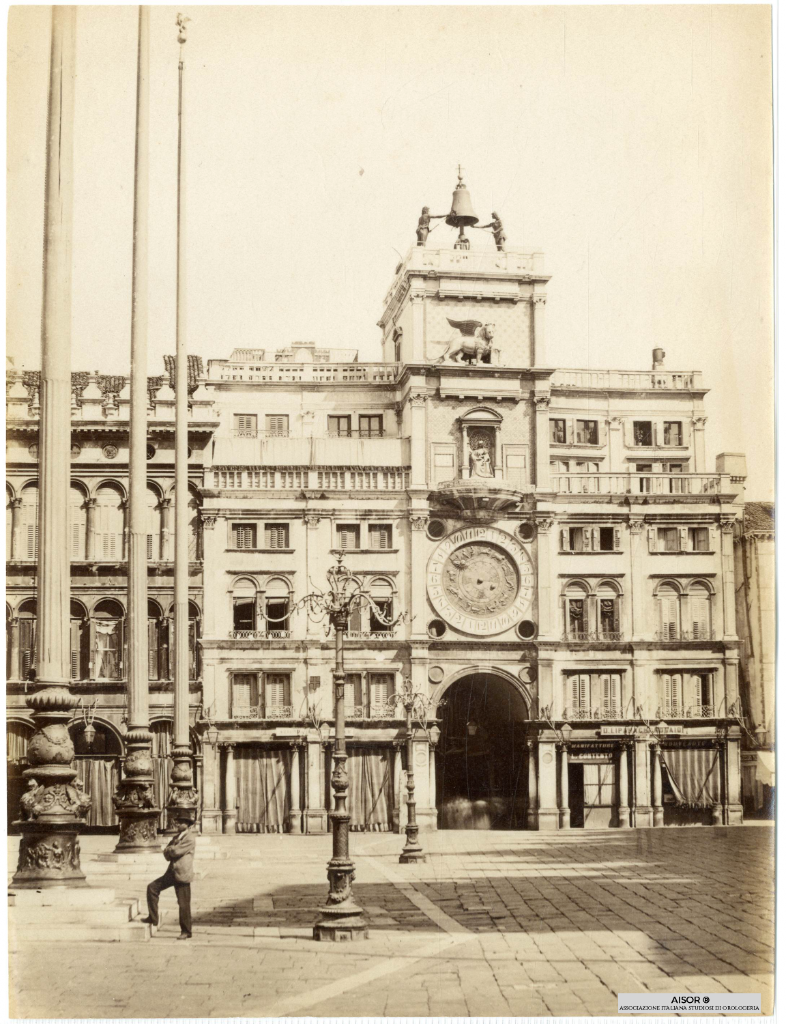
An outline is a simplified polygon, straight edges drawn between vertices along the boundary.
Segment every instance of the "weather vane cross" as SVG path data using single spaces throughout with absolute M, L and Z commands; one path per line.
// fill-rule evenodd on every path
M 176 18 L 176 22 L 178 29 L 178 42 L 182 45 L 186 43 L 186 31 L 187 33 L 186 24 L 192 19 L 179 13 Z

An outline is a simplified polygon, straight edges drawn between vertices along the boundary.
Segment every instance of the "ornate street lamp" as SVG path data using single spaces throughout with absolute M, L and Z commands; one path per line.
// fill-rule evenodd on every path
M 344 638 L 352 612 L 366 604 L 373 609 L 376 619 L 392 629 L 403 617 L 389 618 L 364 589 L 363 580 L 343 564 L 343 552 L 338 552 L 336 565 L 327 570 L 328 589 L 324 591 L 318 589 L 308 594 L 295 604 L 293 611 L 305 608 L 313 622 L 327 618 L 335 633 L 335 668 L 334 672 L 335 726 L 334 766 L 331 778 L 336 807 L 329 815 L 332 824 L 333 842 L 333 855 L 328 865 L 329 890 L 326 904 L 313 928 L 313 939 L 323 941 L 341 941 L 368 938 L 368 928 L 361 908 L 354 900 L 352 885 L 355 875 L 354 865 L 349 855 L 349 815 L 346 805 L 349 779 L 346 767 L 345 715 L 344 700 L 345 677 L 343 652 Z
M 411 678 L 405 677 L 401 692 L 392 694 L 388 699 L 393 706 L 399 704 L 404 708 L 406 716 L 407 770 L 407 823 L 405 827 L 406 837 L 405 845 L 399 857 L 399 863 L 405 864 L 426 861 L 426 855 L 419 843 L 418 837 L 419 829 L 416 817 L 413 716 L 417 718 L 424 731 L 428 733 L 427 724 L 429 711 L 447 703 L 443 700 L 435 702 L 425 695 L 414 690 Z

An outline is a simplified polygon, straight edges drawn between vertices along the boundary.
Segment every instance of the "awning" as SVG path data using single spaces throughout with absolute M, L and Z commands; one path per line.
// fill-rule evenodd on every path
M 757 751 L 756 770 L 756 779 L 759 783 L 773 787 L 775 786 L 775 753 L 771 751 Z

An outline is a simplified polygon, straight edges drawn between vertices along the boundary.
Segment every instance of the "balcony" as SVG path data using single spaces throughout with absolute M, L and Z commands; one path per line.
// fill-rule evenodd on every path
M 389 720 L 402 717 L 395 709 L 387 705 L 379 706 L 366 707 L 358 705 L 345 705 L 345 719 L 350 720 Z
M 344 637 L 348 640 L 391 640 L 396 638 L 395 630 L 360 630 L 358 631 L 347 631 Z
M 562 642 L 580 642 L 584 643 L 595 642 L 620 642 L 624 639 L 622 631 L 616 630 L 603 630 L 601 631 L 582 631 L 562 633 Z
M 696 628 L 689 630 L 680 630 L 668 627 L 657 630 L 655 634 L 655 640 L 665 642 L 702 642 L 711 641 L 716 639 L 715 632 L 709 628 L 703 627 Z
M 229 634 L 229 639 L 236 640 L 278 640 L 291 639 L 292 631 L 279 629 L 275 630 L 231 630 Z
M 688 719 L 711 719 L 716 717 L 716 708 L 712 705 L 694 704 L 683 705 L 677 704 L 667 704 L 659 706 L 654 716 L 659 720 Z
M 559 369 L 554 372 L 551 379 L 552 387 L 561 388 L 638 391 L 647 390 L 686 390 L 703 389 L 701 373 L 697 371 L 628 371 L 606 370 L 581 370 Z
M 204 488 L 210 490 L 250 490 L 299 491 L 315 490 L 320 491 L 402 491 L 408 488 L 410 483 L 410 472 L 408 468 L 393 466 L 376 466 L 357 468 L 357 462 L 352 467 L 345 465 L 326 467 L 322 469 L 297 469 L 273 466 L 262 468 L 251 466 L 216 466 L 205 471 Z
M 635 495 L 651 495 L 676 497 L 730 494 L 731 485 L 729 477 L 714 474 L 622 473 L 561 473 L 551 475 L 552 489 L 559 494 Z
M 232 708 L 231 716 L 232 720 L 295 720 L 294 707 L 290 705 L 276 706 L 265 709 L 259 706 L 248 706 L 241 705 Z
M 267 429 L 251 429 L 233 428 L 231 432 L 232 437 L 241 438 L 253 438 L 280 437 L 289 438 L 289 429 L 265 430 Z
M 222 360 L 211 361 L 210 380 L 229 381 L 287 383 L 393 383 L 397 378 L 400 368 L 398 364 L 359 363 L 310 363 L 280 362 L 250 365 L 242 363 L 232 364 Z
M 608 706 L 582 706 L 572 705 L 564 709 L 562 718 L 569 721 L 617 721 L 621 720 L 625 717 L 622 713 L 620 709 Z

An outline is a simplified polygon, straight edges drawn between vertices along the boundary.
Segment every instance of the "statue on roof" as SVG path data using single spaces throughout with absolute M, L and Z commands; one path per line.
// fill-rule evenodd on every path
M 492 210 L 492 220 L 489 224 L 477 227 L 480 229 L 490 229 L 493 234 L 496 246 L 498 251 L 504 251 L 504 246 L 506 238 L 502 222 L 497 213 Z
M 430 207 L 424 206 L 420 217 L 416 231 L 417 241 L 417 246 L 425 246 L 430 230 L 431 232 L 430 221 L 433 220 L 444 219 L 448 215 L 430 215 Z

